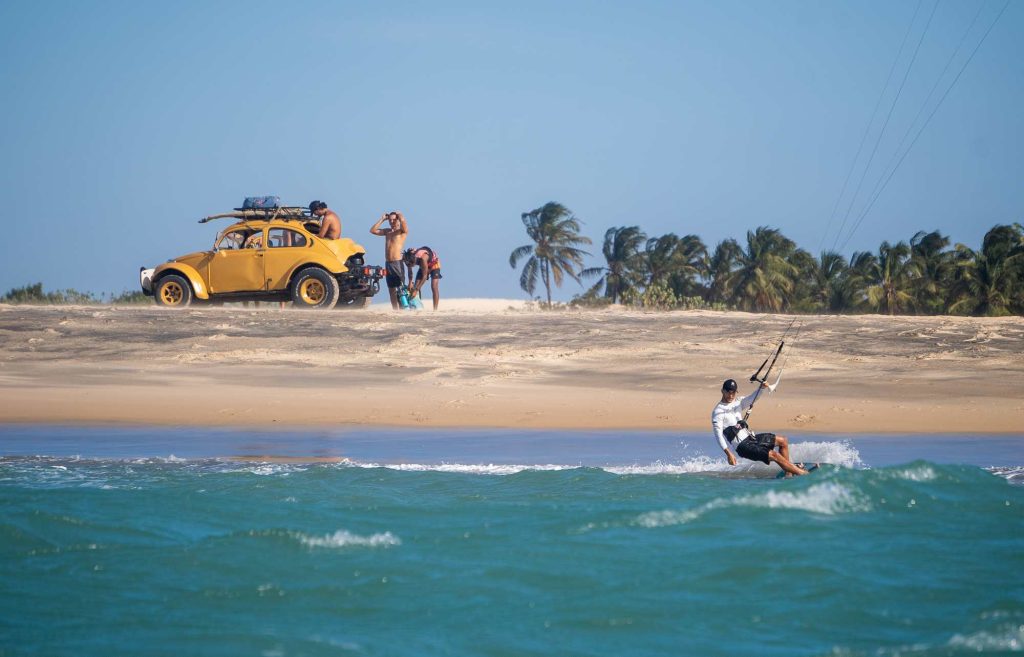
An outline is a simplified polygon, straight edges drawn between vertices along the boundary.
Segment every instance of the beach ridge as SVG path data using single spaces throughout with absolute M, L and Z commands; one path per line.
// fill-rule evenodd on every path
M 542 311 L 504 300 L 448 300 L 445 312 L 396 313 L 375 306 L 363 311 L 305 312 L 272 308 L 198 308 L 182 312 L 145 307 L 0 306 L 0 423 L 125 424 L 306 428 L 352 426 L 464 427 L 698 431 L 706 429 L 724 377 L 741 380 L 741 395 L 754 388 L 745 382 L 793 320 L 793 316 L 704 311 L 644 312 L 623 309 Z M 1019 432 L 1024 418 L 1024 320 L 1018 317 L 990 318 L 855 315 L 800 317 L 801 330 L 779 359 L 785 370 L 778 392 L 759 401 L 751 421 L 758 430 L 797 434 L 958 432 L 972 434 Z

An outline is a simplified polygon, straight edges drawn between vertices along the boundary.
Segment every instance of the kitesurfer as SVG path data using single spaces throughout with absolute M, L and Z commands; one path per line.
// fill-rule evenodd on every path
M 807 474 L 806 470 L 792 463 L 789 456 L 788 438 L 770 433 L 752 434 L 747 425 L 744 416 L 756 399 L 757 395 L 753 394 L 737 398 L 738 385 L 734 379 L 728 379 L 723 383 L 721 400 L 712 411 L 712 426 L 719 445 L 725 453 L 730 465 L 736 466 L 736 458 L 730 449 L 732 442 L 736 442 L 735 453 L 748 460 L 759 461 L 768 464 L 775 462 L 787 473 L 795 475 Z M 766 382 L 760 382 L 761 388 L 769 388 Z

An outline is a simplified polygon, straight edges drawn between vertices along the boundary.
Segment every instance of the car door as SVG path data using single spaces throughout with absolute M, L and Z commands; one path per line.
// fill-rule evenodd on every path
M 264 272 L 265 248 L 265 235 L 261 231 L 252 234 L 247 238 L 245 248 L 237 249 L 221 249 L 215 253 L 209 264 L 209 285 L 213 294 L 265 290 Z
M 282 290 L 286 288 L 289 282 L 289 276 L 296 266 L 302 263 L 308 256 L 310 241 L 304 234 L 288 228 L 278 227 L 273 227 L 268 230 L 268 237 L 264 273 L 268 290 Z

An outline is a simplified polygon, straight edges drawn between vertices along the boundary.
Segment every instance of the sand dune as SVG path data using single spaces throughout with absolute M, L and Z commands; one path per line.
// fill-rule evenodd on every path
M 0 422 L 212 424 L 254 426 L 404 425 L 705 430 L 723 378 L 748 378 L 792 321 L 791 316 L 696 311 L 647 313 L 620 309 L 542 312 L 514 300 L 445 300 L 441 312 L 395 312 L 378 304 L 361 311 L 308 312 L 273 308 L 200 308 L 184 311 L 144 308 L 0 306 Z M 763 397 L 754 414 L 757 429 L 808 435 L 825 432 L 1020 432 L 1024 421 L 1024 319 L 1014 318 L 812 316 L 791 332 L 783 382 L 775 395 Z

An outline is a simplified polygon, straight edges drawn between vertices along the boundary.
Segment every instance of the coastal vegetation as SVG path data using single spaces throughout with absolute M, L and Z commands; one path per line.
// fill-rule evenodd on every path
M 560 287 L 564 278 L 597 280 L 569 303 L 579 306 L 596 306 L 619 303 L 644 308 L 677 309 L 706 308 L 760 312 L 905 314 L 999 316 L 1024 314 L 1024 225 L 996 225 L 986 233 L 979 249 L 952 242 L 939 231 L 919 231 L 907 241 L 882 242 L 876 251 L 853 252 L 849 258 L 828 249 L 817 256 L 801 248 L 779 230 L 765 225 L 746 232 L 745 240 L 725 239 L 710 250 L 696 234 L 649 236 L 637 225 L 608 228 L 601 247 L 602 266 L 584 268 L 580 246 L 591 241 L 580 233 L 581 222 L 561 204 L 551 203 L 522 217 L 533 243 L 516 249 L 509 260 L 513 268 L 525 254 L 532 254 L 519 281 L 525 292 L 533 295 L 539 270 L 547 289 L 547 306 L 551 307 L 550 282 Z M 547 276 L 544 271 L 553 271 L 557 261 L 558 276 Z M 568 250 L 555 252 L 554 243 Z
M 152 304 L 152 299 L 146 296 L 140 291 L 125 291 L 119 294 L 104 294 L 97 296 L 90 292 L 84 292 L 74 289 L 65 289 L 46 292 L 41 282 L 10 289 L 0 297 L 0 303 L 15 305 L 25 304 L 48 305 L 96 305 L 109 303 L 117 305 L 140 304 Z

